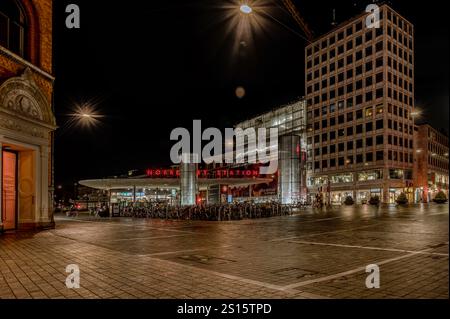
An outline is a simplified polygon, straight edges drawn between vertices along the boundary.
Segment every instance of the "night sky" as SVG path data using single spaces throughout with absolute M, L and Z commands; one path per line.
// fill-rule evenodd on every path
M 227 18 L 235 1 L 169 1 L 56 0 L 54 4 L 54 33 L 55 107 L 59 129 L 56 135 L 55 160 L 55 183 L 69 184 L 84 178 L 98 178 L 124 173 L 129 170 L 170 165 L 169 151 L 173 144 L 168 137 L 172 129 L 181 126 L 192 130 L 192 119 L 202 119 L 203 128 L 213 126 L 221 129 L 296 99 L 304 95 L 304 49 L 306 41 L 268 18 L 263 19 L 262 28 L 254 32 L 251 38 L 240 39 L 235 31 L 235 20 Z M 441 1 L 418 2 L 400 0 L 390 2 L 392 7 L 415 25 L 416 59 L 415 63 L 416 105 L 424 109 L 424 119 L 435 127 L 448 129 L 449 92 L 448 31 L 446 12 Z M 296 5 L 316 36 L 330 30 L 334 7 L 337 22 L 342 22 L 361 12 L 370 1 L 342 0 L 338 1 L 296 0 Z M 67 120 L 75 105 L 87 102 L 93 104 L 105 116 L 100 126 L 90 129 L 67 126 Z M 297 32 L 302 33 L 279 0 L 255 1 L 266 8 L 271 15 Z M 65 29 L 65 6 L 71 3 L 79 4 L 81 11 L 81 29 Z M 235 89 L 239 86 L 245 87 L 246 95 L 241 99 L 236 98 Z

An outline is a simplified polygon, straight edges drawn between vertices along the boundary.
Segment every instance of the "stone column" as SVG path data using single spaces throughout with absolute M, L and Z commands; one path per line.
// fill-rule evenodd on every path
M 180 202 L 181 206 L 190 206 L 196 204 L 196 197 L 198 185 L 197 176 L 197 165 L 194 160 L 195 158 L 194 154 L 182 154 L 182 161 L 180 164 Z
M 38 188 L 36 191 L 37 194 L 40 194 L 40 205 L 39 209 L 40 213 L 40 223 L 46 223 L 50 222 L 49 215 L 49 191 L 48 187 L 49 183 L 49 169 L 48 146 L 40 146 L 39 152 L 40 160 L 40 174 L 40 191 Z M 39 203 L 39 201 L 36 202 Z
M 3 220 L 2 201 L 2 197 L 1 195 L 3 190 L 2 185 L 2 172 L 0 171 L 0 233 L 3 231 Z M 2 136 L 0 136 L 0 170 L 1 170 L 2 169 L 3 153 L 3 144 L 1 140 Z
M 300 136 L 296 135 L 285 135 L 280 137 L 279 150 L 279 181 L 278 179 L 280 195 L 279 195 L 281 204 L 291 204 L 300 199 L 301 183 L 300 160 Z

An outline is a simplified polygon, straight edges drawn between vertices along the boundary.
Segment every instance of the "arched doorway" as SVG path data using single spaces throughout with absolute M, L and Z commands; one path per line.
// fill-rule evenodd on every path
M 22 76 L 10 78 L 0 85 L 0 157 L 1 171 L 0 186 L 1 190 L 0 203 L 1 212 L 0 229 L 6 230 L 45 227 L 52 225 L 52 196 L 49 190 L 51 167 L 51 133 L 56 127 L 55 120 L 50 105 L 38 86 L 34 81 L 31 69 L 26 69 Z

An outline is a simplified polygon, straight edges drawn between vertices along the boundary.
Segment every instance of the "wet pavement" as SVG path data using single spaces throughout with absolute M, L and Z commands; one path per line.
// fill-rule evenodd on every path
M 154 220 L 123 218 L 103 219 L 84 216 L 75 217 L 56 216 L 56 229 L 37 233 L 7 233 L 0 236 L 0 298 L 448 298 L 448 232 L 449 220 L 448 205 L 430 205 L 379 208 L 368 206 L 345 207 L 324 211 L 304 210 L 295 215 L 265 219 L 222 222 Z M 77 264 L 80 270 L 80 289 L 67 289 L 65 282 L 68 275 L 65 271 L 68 264 Z M 370 289 L 366 288 L 366 265 L 377 264 L 380 270 L 380 288 Z

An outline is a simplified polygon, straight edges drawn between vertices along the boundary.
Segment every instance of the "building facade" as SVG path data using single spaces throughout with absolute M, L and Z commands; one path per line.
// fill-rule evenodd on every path
M 443 191 L 448 197 L 449 183 L 449 155 L 448 136 L 427 124 L 417 125 L 415 129 L 416 153 L 416 171 L 415 175 L 416 197 L 416 202 L 431 202 L 435 196 L 439 191 Z
M 377 29 L 366 22 L 367 12 L 340 25 L 330 32 L 322 36 L 306 47 L 305 65 L 306 69 L 305 76 L 308 126 L 307 131 L 307 181 L 309 193 L 313 196 L 320 192 L 328 203 L 342 203 L 347 196 L 351 196 L 357 203 L 363 203 L 376 195 L 385 203 L 394 203 L 400 192 L 405 192 L 412 202 L 413 190 L 412 191 L 414 154 L 413 136 L 414 82 L 414 32 L 413 25 L 388 6 L 384 5 L 380 7 L 380 25 Z
M 52 0 L 0 0 L 0 157 L 1 171 L 0 186 L 1 190 L 0 203 L 1 213 L 0 230 L 29 229 L 53 227 L 52 211 L 53 195 L 53 133 L 56 128 L 56 124 L 52 106 L 53 102 L 52 29 Z
M 256 189 L 252 188 L 243 192 L 257 201 L 260 200 L 277 200 L 284 204 L 292 204 L 304 200 L 306 196 L 306 171 L 303 169 L 306 161 L 306 126 L 307 122 L 306 111 L 306 100 L 302 98 L 299 100 L 280 107 L 245 121 L 239 123 L 234 127 L 244 129 L 253 128 L 256 130 L 260 128 L 276 128 L 278 131 L 278 169 L 277 173 L 270 177 L 275 181 L 265 188 Z M 248 200 L 245 196 L 242 200 Z

